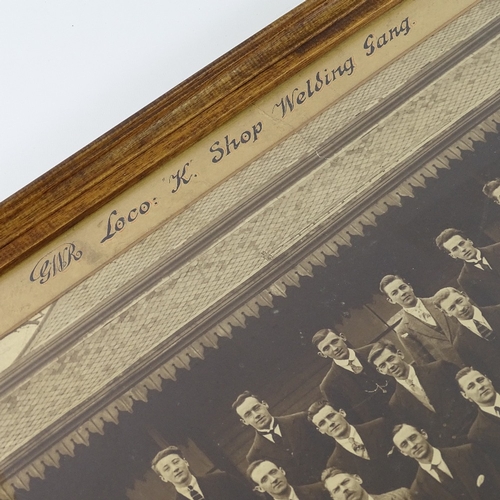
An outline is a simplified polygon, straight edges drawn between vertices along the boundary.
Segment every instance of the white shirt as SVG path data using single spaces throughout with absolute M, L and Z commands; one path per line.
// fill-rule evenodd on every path
M 425 393 L 425 391 L 420 382 L 418 378 L 415 370 L 412 365 L 408 365 L 409 369 L 407 378 L 403 380 L 404 379 L 395 378 L 395 380 L 411 393 L 415 391 L 411 388 L 410 383 L 412 383 L 420 390 Z
M 496 393 L 496 398 L 493 405 L 489 406 L 479 406 L 480 409 L 485 412 L 498 418 L 500 418 L 496 411 L 495 410 L 495 406 L 500 407 L 500 394 Z
M 445 463 L 442 458 L 441 452 L 437 448 L 433 448 L 433 454 L 432 459 L 430 464 L 419 463 L 420 467 L 428 473 L 434 478 L 440 482 L 437 473 L 430 467 L 435 466 L 445 473 L 451 478 L 453 478 L 452 474 L 448 467 Z
M 491 326 L 484 317 L 480 310 L 477 307 L 473 306 L 474 314 L 472 319 L 468 320 L 463 320 L 459 319 L 460 323 L 471 331 L 480 337 L 483 338 L 480 334 L 473 321 L 474 319 L 491 330 L 493 330 Z
M 336 360 L 338 359 L 333 359 L 334 363 L 343 368 L 349 371 L 354 373 L 354 371 L 350 365 L 349 363 L 351 362 L 362 371 L 363 367 L 361 363 L 358 359 L 356 355 L 355 351 L 349 348 L 348 350 L 349 354 L 349 355 L 348 359 Z
M 272 417 L 271 425 L 269 429 L 263 429 L 258 431 L 259 433 L 263 435 L 263 437 L 273 443 L 275 442 L 271 434 L 270 434 L 272 430 L 281 437 L 283 438 L 282 433 L 278 423 L 275 428 L 275 419 L 276 418 Z
M 491 266 L 487 260 L 483 255 L 482 257 L 482 254 L 479 249 L 477 253 L 475 259 L 467 260 L 466 262 L 473 264 L 473 265 L 481 270 L 485 270 L 485 267 L 491 269 Z
M 203 493 L 194 475 L 192 475 L 192 478 L 188 486 L 182 487 L 175 487 L 177 492 L 183 496 L 187 498 L 192 498 L 189 488 L 189 486 L 192 486 L 194 490 L 198 492 L 202 497 L 204 497 Z
M 351 453 L 358 456 L 353 447 L 349 439 L 352 438 L 358 443 L 364 445 L 366 453 L 369 457 L 368 451 L 364 443 L 356 429 L 351 424 L 350 428 L 350 432 L 347 438 L 340 439 L 336 439 L 336 442 L 342 446 L 345 449 Z
M 291 488 L 291 491 L 289 496 L 287 500 L 300 500 L 296 493 L 295 492 L 293 488 Z
M 417 298 L 417 304 L 413 307 L 403 309 L 413 316 L 429 325 L 434 326 L 438 326 L 435 320 L 431 314 L 427 309 L 423 303 L 421 299 Z
M 418 379 L 417 375 L 413 366 L 409 365 L 409 370 L 408 377 L 404 380 L 396 378 L 395 380 L 418 399 L 422 402 L 423 399 L 425 401 L 424 406 L 428 406 L 431 411 L 435 412 L 435 409 L 431 403 L 427 395 L 425 390 Z M 412 382 L 415 388 L 411 387 Z

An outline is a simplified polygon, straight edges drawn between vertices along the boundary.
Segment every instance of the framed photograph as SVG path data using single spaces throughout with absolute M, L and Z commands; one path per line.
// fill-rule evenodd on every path
M 276 500 L 342 498 L 339 478 L 351 483 L 359 498 L 410 498 L 409 488 L 420 498 L 457 498 L 463 491 L 475 499 L 500 486 L 500 420 L 483 429 L 500 387 L 500 183 L 499 2 L 495 0 L 340 0 L 336 2 L 308 0 L 1 204 L 0 427 L 0 499 L 106 500 L 272 498 Z M 411 439 L 421 439 L 420 449 L 445 458 L 444 478 L 407 446 Z M 455 452 L 472 464 L 465 471 L 455 467 Z

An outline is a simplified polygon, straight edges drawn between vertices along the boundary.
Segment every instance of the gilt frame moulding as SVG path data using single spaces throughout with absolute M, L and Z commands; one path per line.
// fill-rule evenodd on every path
M 38 313 L 49 322 L 51 311 L 73 290 L 83 287 L 141 245 L 147 246 L 161 228 L 188 220 L 194 210 L 260 162 L 272 161 L 273 152 L 288 158 L 290 166 L 270 176 L 252 191 L 197 228 L 164 254 L 121 283 L 99 304 L 89 304 L 76 319 L 63 321 L 55 334 L 27 352 L 0 375 L 0 389 L 6 406 L 21 401 L 19 393 L 56 366 L 53 376 L 94 332 L 135 316 L 129 311 L 146 298 L 153 303 L 158 285 L 179 272 L 176 281 L 189 280 L 183 266 L 196 265 L 200 254 L 228 241 L 238 230 L 250 235 L 253 225 L 248 223 L 278 200 L 285 208 L 294 189 L 307 192 L 307 180 L 337 154 L 354 155 L 361 149 L 371 150 L 373 134 L 390 126 L 384 121 L 404 113 L 403 106 L 416 115 L 427 90 L 439 94 L 439 81 L 449 75 L 450 85 L 478 61 L 491 58 L 491 45 L 498 35 L 499 19 L 485 19 L 497 0 L 445 2 L 436 11 L 428 0 L 354 1 L 323 2 L 313 0 L 304 3 L 3 203 L 1 210 L 0 286 L 4 292 L 14 283 L 13 302 L 24 296 L 31 286 L 44 291 L 19 307 L 19 314 L 11 314 L 12 306 L 3 304 L 1 336 L 6 337 Z M 499 95 L 486 89 L 470 106 L 454 110 L 455 115 L 393 161 L 398 165 L 367 171 L 366 184 L 347 191 L 339 204 L 316 213 L 314 221 L 297 220 L 297 231 L 284 240 L 258 252 L 263 262 L 228 286 L 217 301 L 178 322 L 175 331 L 94 390 L 54 419 L 46 418 L 42 431 L 20 438 L 20 445 L 2 451 L 0 464 L 3 480 L 0 497 L 15 498 L 15 491 L 29 490 L 32 479 L 44 479 L 48 467 L 58 467 L 62 456 L 76 454 L 75 446 L 89 444 L 89 435 L 103 432 L 105 422 L 119 423 L 120 412 L 133 412 L 134 401 L 147 401 L 151 391 L 162 391 L 162 380 L 176 380 L 178 370 L 189 369 L 193 359 L 204 359 L 206 349 L 218 346 L 219 338 L 230 338 L 235 327 L 245 327 L 246 318 L 258 316 L 261 306 L 272 306 L 275 297 L 285 298 L 289 287 L 299 287 L 302 277 L 313 277 L 315 266 L 323 267 L 328 256 L 336 256 L 384 214 L 446 171 L 488 135 L 497 133 Z M 414 74 L 391 85 L 388 77 L 376 103 L 370 102 L 370 82 L 403 58 L 416 57 Z M 321 118 L 329 112 L 344 116 L 340 104 L 352 97 L 354 115 L 345 119 L 345 125 L 327 132 Z M 457 38 L 426 62 L 425 43 L 441 32 Z M 469 12 L 475 21 L 454 30 L 445 31 Z M 391 43 L 376 44 L 381 32 L 392 36 Z M 154 191 L 151 186 L 162 186 L 161 196 Z M 354 96 L 363 89 L 368 97 Z

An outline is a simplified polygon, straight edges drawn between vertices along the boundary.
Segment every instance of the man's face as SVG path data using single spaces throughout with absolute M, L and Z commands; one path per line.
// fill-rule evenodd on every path
M 262 493 L 267 493 L 273 497 L 277 495 L 281 495 L 287 492 L 290 488 L 284 470 L 273 463 L 269 461 L 265 461 L 257 466 L 252 472 L 251 478 L 256 484 L 255 490 L 256 490 Z
M 312 422 L 322 434 L 325 434 L 335 439 L 340 439 L 348 437 L 350 429 L 350 425 L 347 421 L 342 413 L 338 412 L 332 407 L 330 405 L 326 405 L 316 414 L 312 418 Z
M 400 431 L 395 434 L 393 438 L 393 442 L 403 455 L 416 459 L 418 461 L 430 461 L 433 453 L 432 447 L 427 440 L 427 435 L 424 431 L 419 431 L 410 425 L 404 424 Z
M 325 358 L 338 359 L 336 360 L 348 359 L 349 356 L 348 347 L 343 337 L 333 332 L 329 332 L 325 338 L 320 342 L 319 342 L 317 346 L 320 356 Z
M 499 186 L 492 191 L 491 196 L 493 200 L 495 203 L 500 205 L 500 186 Z
M 161 479 L 166 482 L 170 482 L 175 486 L 186 486 L 190 483 L 192 476 L 189 467 L 188 462 L 177 454 L 170 454 L 158 461 L 156 467 Z
M 478 251 L 474 246 L 473 242 L 469 238 L 466 239 L 460 235 L 454 235 L 442 245 L 450 255 L 450 256 L 456 259 L 464 260 L 468 260 L 475 259 L 477 255 Z
M 473 370 L 459 379 L 459 383 L 463 396 L 467 399 L 481 406 L 490 406 L 494 404 L 496 397 L 496 392 L 491 380 L 476 370 Z
M 325 479 L 325 487 L 330 494 L 332 500 L 363 500 L 368 497 L 365 491 L 361 485 L 361 478 L 358 476 L 344 473 Z
M 238 406 L 236 410 L 241 420 L 244 425 L 249 425 L 258 430 L 268 429 L 271 425 L 272 420 L 272 416 L 269 412 L 267 403 L 259 401 L 253 397 L 249 397 L 244 400 L 242 404 Z
M 447 298 L 442 301 L 440 305 L 441 309 L 445 312 L 445 314 L 451 317 L 455 317 L 460 320 L 468 320 L 472 319 L 474 314 L 474 310 L 472 305 L 469 299 L 465 296 L 458 292 L 453 291 Z
M 401 380 L 404 380 L 408 378 L 409 369 L 409 365 L 404 361 L 402 353 L 398 350 L 397 354 L 386 348 L 385 348 L 377 358 L 373 360 L 373 363 L 376 367 L 378 371 L 384 375 L 388 375 Z
M 417 303 L 417 299 L 411 286 L 400 279 L 395 279 L 387 285 L 384 289 L 384 291 L 387 296 L 388 301 L 393 304 L 398 305 L 404 308 L 409 308 L 414 307 Z

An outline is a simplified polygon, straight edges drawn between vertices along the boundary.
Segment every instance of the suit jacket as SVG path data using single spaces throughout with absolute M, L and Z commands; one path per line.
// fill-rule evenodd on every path
M 476 407 L 463 398 L 454 377 L 460 368 L 446 361 L 436 361 L 427 365 L 415 366 L 415 372 L 425 392 L 436 412 L 434 413 L 425 406 L 408 390 L 398 383 L 398 384 L 389 404 L 395 418 L 401 422 L 411 423 L 418 428 L 422 428 L 426 430 L 431 438 L 431 442 L 435 443 L 439 446 L 447 446 L 461 444 L 467 441 L 466 436 L 476 414 Z
M 235 500 L 233 499 L 251 500 L 256 498 L 251 487 L 225 472 L 214 472 L 197 478 L 198 483 L 205 499 L 206 500 Z M 187 498 L 177 492 L 176 495 L 176 500 L 192 500 L 191 498 Z
M 486 247 L 480 248 L 482 254 L 487 260 L 494 271 L 484 271 L 478 268 L 471 263 L 464 262 L 462 269 L 458 278 L 458 283 L 471 299 L 480 306 L 487 306 L 500 304 L 500 242 Z
M 491 415 L 479 410 L 476 418 L 470 429 L 468 436 L 471 443 L 475 443 L 489 455 L 492 461 L 500 471 L 500 418 Z
M 410 314 L 403 309 L 401 322 L 397 325 L 395 329 L 401 342 L 411 355 L 417 365 L 424 364 L 439 360 L 445 360 L 455 364 L 460 367 L 463 367 L 463 362 L 453 346 L 453 339 L 456 334 L 457 327 L 456 323 L 452 321 L 433 304 L 430 298 L 421 298 L 422 302 L 437 324 L 441 332 Z
M 249 464 L 255 460 L 266 459 L 281 467 L 286 471 L 288 479 L 292 485 L 309 484 L 319 481 L 324 465 L 334 446 L 332 440 L 318 432 L 308 420 L 305 412 L 275 418 L 279 425 L 283 438 L 283 443 L 275 444 L 260 434 L 256 432 L 253 443 L 246 457 Z
M 331 500 L 331 498 L 327 490 L 326 490 L 321 482 L 313 484 L 295 487 L 294 488 L 299 500 Z
M 500 487 L 500 481 L 498 473 L 489 459 L 483 452 L 470 443 L 458 447 L 441 449 L 443 459 L 449 468 L 454 478 L 461 482 L 468 495 L 461 497 L 474 500 L 491 500 L 499 497 Z M 412 498 L 419 500 L 457 500 L 456 496 L 450 493 L 445 486 L 435 479 L 420 467 L 411 489 Z
M 393 491 L 388 492 L 380 495 L 372 495 L 374 500 L 411 500 L 410 490 L 407 488 L 400 488 L 400 489 Z
M 497 337 L 493 340 L 484 340 L 457 321 L 459 327 L 458 332 L 454 340 L 454 346 L 465 362 L 488 376 L 496 387 L 500 387 L 500 364 L 499 360 L 500 352 L 500 306 L 479 307 L 485 318 L 491 326 Z
M 386 418 L 380 418 L 370 422 L 354 426 L 362 439 L 370 459 L 366 460 L 348 451 L 341 445 L 337 445 L 327 464 L 327 467 L 336 467 L 346 472 L 359 475 L 363 480 L 363 486 L 368 493 L 382 493 L 389 490 L 411 485 L 416 473 L 417 465 L 415 461 L 404 456 L 397 452 L 393 451 L 392 432 L 391 434 L 392 424 Z
M 382 376 L 367 360 L 368 355 L 372 346 L 368 345 L 355 350 L 356 354 L 364 369 L 362 373 L 358 375 L 339 366 L 334 362 L 320 385 L 320 389 L 325 399 L 329 401 L 335 408 L 345 409 L 350 422 L 360 423 L 370 421 L 388 414 L 388 403 L 395 387 L 394 381 L 389 377 Z M 365 384 L 367 378 L 370 382 L 367 386 Z

